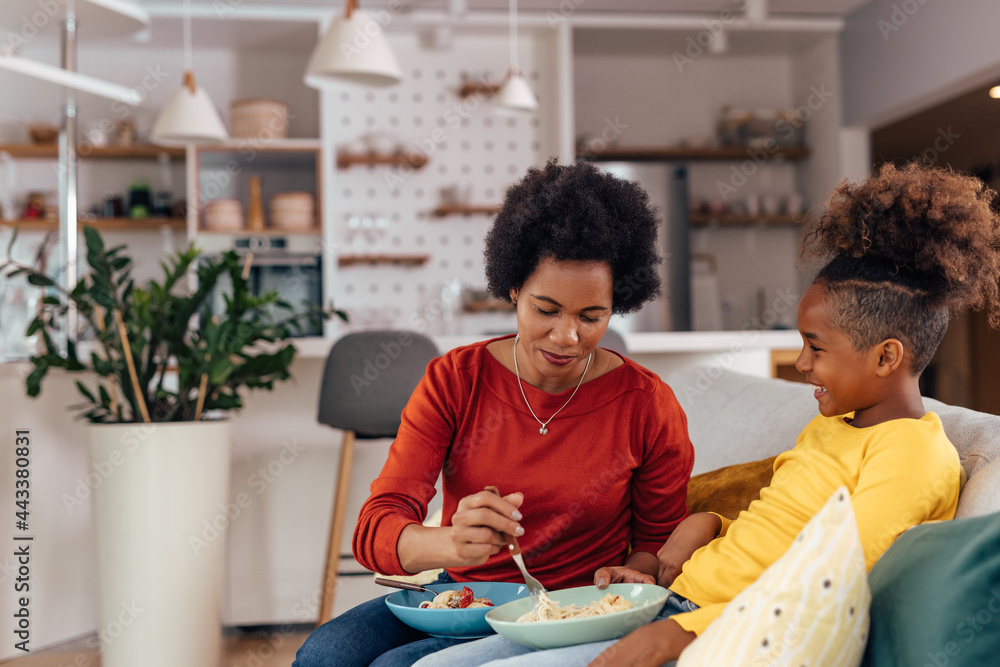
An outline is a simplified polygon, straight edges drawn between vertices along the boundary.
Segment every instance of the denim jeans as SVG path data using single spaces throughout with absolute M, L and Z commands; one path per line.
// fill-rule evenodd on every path
M 409 667 L 421 657 L 470 640 L 435 638 L 414 629 L 399 621 L 387 607 L 382 596 L 361 604 L 329 621 L 312 632 L 297 653 L 293 667 L 390 667 Z M 436 583 L 454 583 L 450 576 L 443 572 Z
M 549 650 L 534 650 L 513 642 L 502 636 L 496 635 L 442 650 L 420 660 L 413 667 L 585 667 L 618 640 L 596 642 Z M 662 620 L 676 614 L 695 610 L 699 606 L 668 590 L 668 597 L 662 609 L 654 620 Z M 671 667 L 675 664 L 672 660 L 663 667 Z

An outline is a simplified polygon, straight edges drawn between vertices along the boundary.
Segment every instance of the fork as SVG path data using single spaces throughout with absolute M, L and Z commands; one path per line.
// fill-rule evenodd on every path
M 505 543 L 514 561 L 520 570 L 525 580 L 529 594 L 533 602 L 533 609 L 535 614 L 536 620 L 540 620 L 540 615 L 541 595 L 547 592 L 543 585 L 535 578 L 529 574 L 525 566 L 520 547 L 516 536 L 508 533 L 504 533 Z M 485 490 L 500 496 L 498 488 L 492 485 L 485 487 Z

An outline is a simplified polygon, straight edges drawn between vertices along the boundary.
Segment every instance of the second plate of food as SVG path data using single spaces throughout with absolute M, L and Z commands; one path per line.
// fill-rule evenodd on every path
M 550 600 L 561 609 L 571 606 L 583 607 L 612 595 L 623 599 L 605 608 L 627 608 L 598 615 L 573 617 L 554 620 L 519 622 L 521 618 L 533 610 L 531 598 L 522 598 L 496 607 L 487 612 L 485 619 L 496 632 L 519 644 L 536 649 L 548 649 L 619 638 L 651 621 L 662 608 L 667 596 L 667 590 L 656 584 L 611 584 L 605 589 L 589 586 L 548 592 Z

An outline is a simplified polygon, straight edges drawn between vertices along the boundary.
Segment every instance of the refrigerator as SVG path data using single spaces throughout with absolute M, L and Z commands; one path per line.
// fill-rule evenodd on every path
M 688 171 L 685 165 L 663 162 L 597 162 L 598 169 L 617 177 L 635 182 L 647 192 L 659 218 L 659 228 L 657 236 L 658 252 L 663 260 L 659 267 L 661 283 L 661 298 L 647 303 L 639 312 L 613 318 L 610 327 L 625 332 L 692 331 L 692 287 L 689 226 Z

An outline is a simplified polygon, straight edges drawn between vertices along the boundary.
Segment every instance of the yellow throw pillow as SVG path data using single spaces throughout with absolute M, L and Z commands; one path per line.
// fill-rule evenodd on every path
M 692 476 L 688 484 L 687 503 L 691 513 L 702 512 L 714 512 L 730 519 L 736 519 L 740 512 L 747 509 L 752 501 L 759 499 L 760 490 L 769 485 L 773 474 L 775 456 L 763 460 L 733 465 Z
M 849 493 L 842 486 L 806 525 L 783 556 L 769 567 L 757 580 L 734 598 L 719 617 L 681 654 L 676 667 L 746 667 L 786 665 L 790 667 L 857 667 L 861 662 L 868 634 L 871 597 L 862 547 Z

